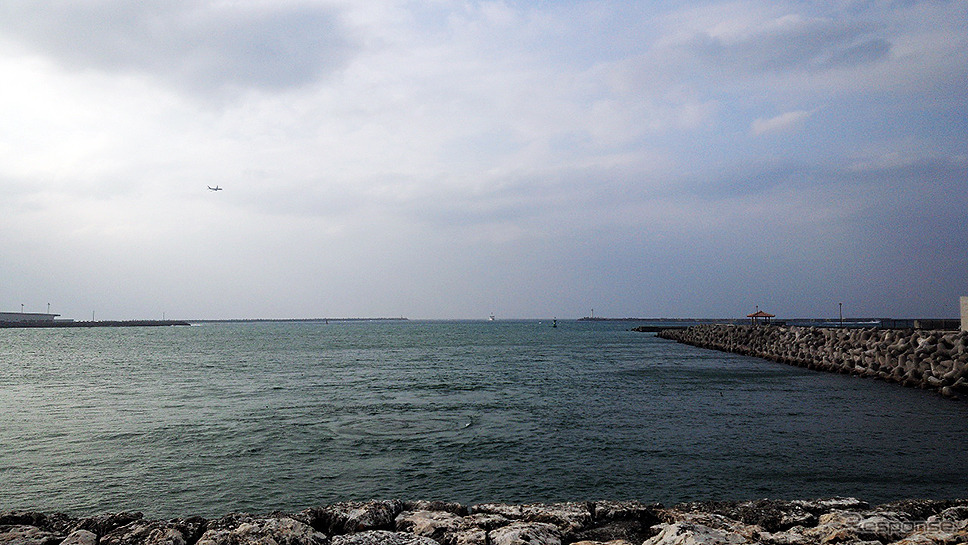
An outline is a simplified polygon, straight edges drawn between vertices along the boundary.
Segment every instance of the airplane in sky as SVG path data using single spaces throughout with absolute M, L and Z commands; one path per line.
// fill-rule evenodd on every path
M 215 191 L 219 191 L 224 189 L 222 188 L 220 188 L 217 184 L 215 187 L 207 186 L 209 190 Z

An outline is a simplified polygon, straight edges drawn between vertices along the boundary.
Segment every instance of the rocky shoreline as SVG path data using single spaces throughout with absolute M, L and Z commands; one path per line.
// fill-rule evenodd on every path
M 230 514 L 217 519 L 191 518 L 163 520 L 145 519 L 141 513 L 115 513 L 80 518 L 67 515 L 19 511 L 0 512 L 0 545 L 505 545 L 632 545 L 719 544 L 817 545 L 830 543 L 879 544 L 944 544 L 968 542 L 968 500 L 907 500 L 873 507 L 855 498 L 833 498 L 816 500 L 762 500 L 739 502 L 693 502 L 670 507 L 633 501 L 607 501 L 549 504 L 513 504 L 491 503 L 469 506 L 443 502 L 386 500 L 340 503 L 306 509 L 297 513 L 274 513 L 266 515 Z
M 912 387 L 931 389 L 952 397 L 968 394 L 968 331 L 819 328 L 815 327 L 709 324 L 674 330 L 664 330 L 658 333 L 659 337 L 699 347 L 744 354 L 811 369 L 876 378 Z

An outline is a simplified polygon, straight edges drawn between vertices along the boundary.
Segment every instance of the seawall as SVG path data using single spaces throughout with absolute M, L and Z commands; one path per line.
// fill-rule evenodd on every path
M 259 515 L 235 513 L 211 520 L 197 517 L 156 520 L 145 519 L 141 513 L 127 512 L 80 518 L 58 513 L 0 512 L 0 544 L 7 545 L 682 545 L 695 544 L 724 545 L 758 544 L 779 545 L 823 545 L 844 543 L 887 544 L 937 544 L 964 543 L 968 538 L 968 500 L 905 500 L 873 507 L 853 497 L 812 500 L 707 501 L 681 504 L 671 507 L 634 501 L 599 501 L 546 504 L 512 504 L 494 503 L 469 506 L 442 502 L 386 500 L 347 502 L 310 508 L 300 512 Z
M 812 369 L 876 378 L 912 387 L 932 389 L 948 396 L 968 393 L 968 331 L 942 331 L 826 328 L 761 325 L 756 326 L 715 324 L 695 326 L 679 330 L 665 330 L 658 333 L 659 337 L 699 347 L 742 354 Z

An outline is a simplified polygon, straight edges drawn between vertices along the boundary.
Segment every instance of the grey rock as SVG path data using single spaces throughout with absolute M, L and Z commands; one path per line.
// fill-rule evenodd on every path
M 470 527 L 479 528 L 485 530 L 491 530 L 505 526 L 513 522 L 513 521 L 499 514 L 485 513 L 475 513 L 462 518 L 465 527 Z
M 472 513 L 484 513 L 497 514 L 509 519 L 514 519 L 532 522 L 540 522 L 554 525 L 567 533 L 578 532 L 591 526 L 593 521 L 592 512 L 593 508 L 591 503 L 525 504 L 521 505 L 499 504 L 492 503 L 475 505 L 471 509 Z
M 100 539 L 100 545 L 184 545 L 197 541 L 200 537 L 206 521 L 199 518 L 190 518 L 184 520 L 162 521 L 136 521 L 116 529 Z
M 309 509 L 300 513 L 299 519 L 308 522 L 312 527 L 329 535 L 337 535 L 379 529 L 393 530 L 395 518 L 403 511 L 403 503 L 399 500 L 374 500 L 365 502 L 345 502 Z
M 471 529 L 462 530 L 446 535 L 443 541 L 444 545 L 488 545 L 488 536 L 487 531 L 481 528 L 469 528 Z
M 594 540 L 582 540 L 574 542 L 570 545 L 634 545 L 633 542 L 628 541 L 619 539 L 619 540 L 602 541 Z
M 241 545 L 246 544 L 269 545 L 325 545 L 329 542 L 326 536 L 315 531 L 308 525 L 288 517 L 274 518 L 250 517 L 243 515 L 237 515 L 228 520 L 223 519 L 216 523 L 201 536 L 196 545 Z
M 335 536 L 332 541 L 331 545 L 438 545 L 438 543 L 429 538 L 406 533 L 385 531 L 381 530 L 372 530 L 359 533 Z
M 634 501 L 600 501 L 591 503 L 593 519 L 596 524 L 613 521 L 639 520 L 650 525 L 659 522 L 657 513 L 662 509 L 662 505 L 657 503 L 645 503 Z
M 467 507 L 459 503 L 451 502 L 418 500 L 416 501 L 403 501 L 403 511 L 439 511 L 451 513 L 461 516 L 465 516 L 469 513 Z
M 519 521 L 488 532 L 488 541 L 493 545 L 561 545 L 561 530 L 554 525 L 540 522 L 530 522 Z
M 643 542 L 643 545 L 736 545 L 761 542 L 761 530 L 759 526 L 745 524 L 714 513 L 682 513 L 675 522 L 657 525 L 657 532 L 655 536 Z
M 936 515 L 949 508 L 960 505 L 958 501 L 919 499 L 910 499 L 887 503 L 878 506 L 873 510 L 881 512 L 894 512 L 906 514 L 910 519 L 917 520 L 925 520 L 932 516 Z
M 779 500 L 762 500 L 739 502 L 694 502 L 675 506 L 677 510 L 695 513 L 715 513 L 740 522 L 751 525 L 757 525 L 769 532 L 775 532 L 787 529 L 797 525 L 812 526 L 817 523 L 817 515 L 811 509 L 807 505 Z
M 97 545 L 98 539 L 94 533 L 86 530 L 76 530 L 68 535 L 60 545 Z
M 455 514 L 444 511 L 433 511 L 421 510 L 419 511 L 405 511 L 396 517 L 395 524 L 396 530 L 430 538 L 442 543 L 445 536 L 462 529 L 465 525 L 463 518 Z
M 56 545 L 61 541 L 62 537 L 41 529 L 35 526 L 25 525 L 5 525 L 0 527 L 0 545 Z
M 637 520 L 620 520 L 609 522 L 568 536 L 575 541 L 588 541 L 602 543 L 609 543 L 619 541 L 625 541 L 637 544 L 651 537 L 655 534 L 651 527 L 660 522 L 656 520 L 648 524 L 644 524 Z
M 956 505 L 958 506 L 949 507 L 937 514 L 927 518 L 927 521 L 933 522 L 940 521 L 961 521 L 968 520 L 968 505 Z
M 812 528 L 795 527 L 786 532 L 787 537 L 798 536 L 805 543 L 813 544 L 871 542 L 890 543 L 908 536 L 917 529 L 909 522 L 907 516 L 901 513 L 872 511 L 866 512 L 844 511 L 836 510 L 820 516 L 818 525 Z
M 715 513 L 746 524 L 759 526 L 766 532 L 780 532 L 797 526 L 812 527 L 817 525 L 819 516 L 837 510 L 848 511 L 869 509 L 869 504 L 855 498 L 834 497 L 826 499 L 789 501 L 764 499 L 750 501 L 696 502 L 678 505 L 674 508 L 680 511 L 698 513 Z
M 43 530 L 57 534 L 65 535 L 69 533 L 77 523 L 77 519 L 62 513 L 44 514 L 44 513 L 28 511 L 8 511 L 0 513 L 0 526 L 12 526 L 16 525 L 33 526 Z
M 120 512 L 122 513 L 104 514 L 82 519 L 78 522 L 74 529 L 88 530 L 100 537 L 106 535 L 116 529 L 143 518 L 143 514 L 139 512 Z

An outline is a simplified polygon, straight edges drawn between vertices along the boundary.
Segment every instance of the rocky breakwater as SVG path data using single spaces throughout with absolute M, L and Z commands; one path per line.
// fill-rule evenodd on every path
M 288 514 L 276 513 L 265 515 L 232 514 L 216 519 L 193 518 L 149 521 L 139 513 L 108 514 L 84 518 L 32 512 L 0 512 L 0 545 L 498 545 L 645 545 L 762 543 L 780 545 L 805 545 L 833 543 L 900 544 L 968 543 L 968 500 L 953 501 L 923 500 L 892 503 L 873 508 L 857 499 L 836 498 L 824 500 L 802 501 L 696 502 L 665 508 L 658 504 L 608 501 L 552 504 L 484 504 L 468 507 L 452 503 L 396 500 L 340 503 Z
M 785 326 L 699 325 L 680 330 L 661 331 L 657 336 L 695 346 L 743 354 L 807 368 L 876 378 L 914 387 L 933 389 L 949 396 L 968 393 L 968 332 L 908 330 L 824 328 Z

